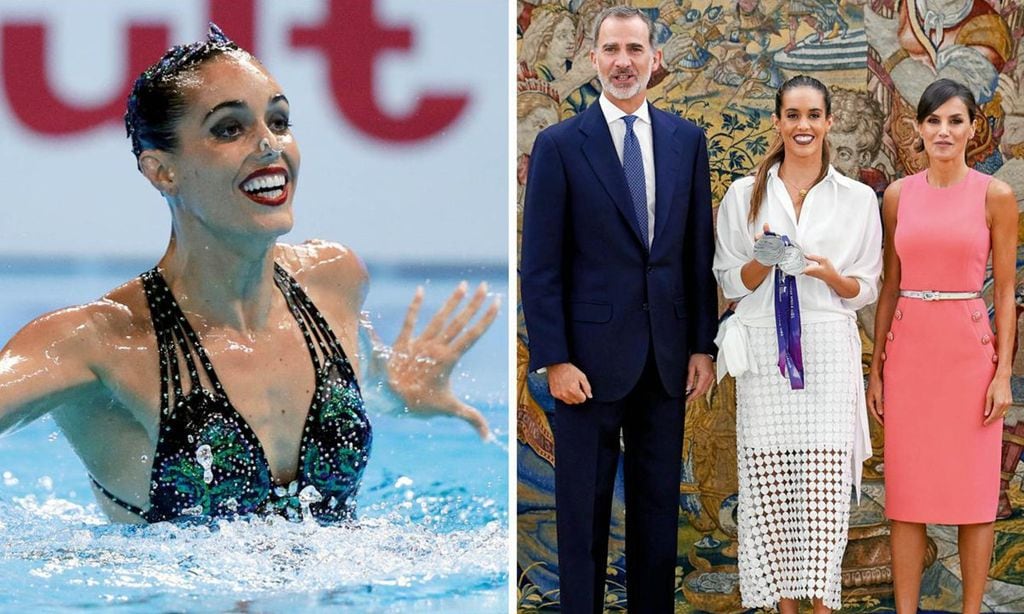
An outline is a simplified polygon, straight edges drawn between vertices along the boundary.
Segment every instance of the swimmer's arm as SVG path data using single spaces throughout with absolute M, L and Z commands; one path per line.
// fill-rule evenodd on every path
M 378 413 L 397 415 L 407 411 L 406 405 L 387 383 L 387 360 L 392 349 L 382 342 L 373 327 L 368 312 L 362 312 L 359 317 L 358 338 L 358 363 L 361 367 L 357 375 L 364 401 L 368 409 Z
M 102 385 L 91 365 L 89 355 L 94 335 L 89 316 L 80 308 L 54 312 L 31 322 L 15 335 L 0 352 L 0 434 L 20 428 L 52 410 L 72 402 L 87 388 Z
M 291 273 L 305 288 L 311 299 L 319 308 L 348 354 L 358 380 L 363 383 L 362 374 L 365 370 L 360 352 L 352 353 L 350 346 L 355 346 L 359 333 L 357 321 L 369 288 L 369 276 L 366 266 L 354 251 L 342 244 L 316 239 L 312 239 L 297 245 L 278 244 L 278 255 Z
M 367 408 L 376 413 L 400 414 L 405 410 L 405 405 L 386 383 L 386 367 L 390 349 L 378 337 L 372 326 L 369 314 L 362 311 L 369 289 L 369 274 L 364 262 L 352 249 L 337 243 L 315 239 L 295 246 L 279 244 L 283 258 L 295 276 L 305 283 L 314 301 L 327 313 L 329 322 L 348 353 Z M 354 354 L 350 345 L 357 346 Z
M 385 408 L 420 417 L 449 416 L 460 418 L 470 424 L 485 441 L 492 438 L 487 421 L 479 411 L 456 396 L 452 390 L 450 380 L 453 370 L 465 354 L 494 321 L 500 308 L 500 300 L 489 299 L 486 284 L 480 284 L 463 307 L 462 302 L 469 295 L 467 282 L 462 282 L 441 307 L 417 333 L 417 323 L 424 296 L 423 287 L 417 290 L 410 304 L 398 336 L 390 347 L 383 344 L 373 332 L 366 317 L 361 318 L 360 336 L 369 337 L 363 363 L 367 366 L 362 385 L 363 390 L 383 397 L 380 403 Z
M 444 415 L 458 417 L 471 424 L 482 438 L 490 437 L 489 427 L 480 412 L 456 397 L 450 388 L 450 375 L 456 364 L 496 318 L 500 304 L 495 300 L 484 308 L 488 301 L 486 285 L 479 286 L 462 309 L 457 309 L 468 293 L 468 284 L 460 284 L 441 308 L 418 334 L 414 334 L 423 297 L 422 288 L 413 297 L 400 333 L 389 347 L 374 334 L 369 318 L 362 311 L 369 288 L 369 274 L 362 260 L 349 248 L 325 241 L 310 241 L 298 246 L 283 248 L 282 254 L 310 288 L 314 302 L 325 306 L 334 303 L 338 309 L 331 320 L 343 346 L 358 345 L 359 351 L 349 356 L 368 407 L 373 411 L 426 417 Z M 479 310 L 484 313 L 473 321 Z

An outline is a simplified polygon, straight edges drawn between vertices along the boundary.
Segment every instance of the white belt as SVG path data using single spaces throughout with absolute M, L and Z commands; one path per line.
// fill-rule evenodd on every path
M 982 294 L 979 290 L 972 292 L 968 291 L 958 292 L 935 291 L 927 290 L 923 291 L 909 290 L 900 290 L 898 294 L 902 297 L 918 299 L 928 301 L 957 300 L 965 300 L 981 298 Z

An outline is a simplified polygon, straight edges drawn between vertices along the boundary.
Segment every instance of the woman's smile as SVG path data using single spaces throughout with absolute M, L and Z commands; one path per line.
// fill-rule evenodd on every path
M 253 172 L 238 186 L 245 196 L 254 202 L 267 206 L 278 206 L 284 204 L 288 198 L 290 181 L 287 169 L 275 166 L 262 168 Z

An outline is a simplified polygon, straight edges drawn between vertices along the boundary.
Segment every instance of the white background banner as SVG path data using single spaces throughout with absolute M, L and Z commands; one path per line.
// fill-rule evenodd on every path
M 158 258 L 167 244 L 170 224 L 166 203 L 137 171 L 121 118 L 128 89 L 140 70 L 157 59 L 168 45 L 202 39 L 211 19 L 261 60 L 284 88 L 302 155 L 302 172 L 295 199 L 296 227 L 284 240 L 297 241 L 315 237 L 346 243 L 371 262 L 498 263 L 507 259 L 507 8 L 503 2 L 474 0 L 312 0 L 290 1 L 251 0 L 101 1 L 88 2 L 0 0 L 0 164 L 3 186 L 0 202 L 0 262 L 15 256 L 126 257 Z

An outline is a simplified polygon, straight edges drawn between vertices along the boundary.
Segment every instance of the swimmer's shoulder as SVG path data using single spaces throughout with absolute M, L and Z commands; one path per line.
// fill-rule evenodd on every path
M 137 277 L 112 290 L 96 301 L 88 305 L 93 321 L 98 333 L 106 337 L 120 338 L 126 336 L 133 336 L 153 331 L 152 318 L 141 278 Z
M 111 352 L 112 348 L 124 346 L 125 339 L 136 340 L 136 345 L 144 345 L 153 337 L 151 323 L 139 280 L 133 280 L 90 302 L 63 308 L 43 315 L 26 324 L 5 346 L 3 355 L 30 362 L 37 361 L 71 381 L 81 381 L 92 379 L 91 375 L 103 379 L 101 375 L 119 353 Z
M 133 340 L 137 343 L 146 343 L 154 337 L 151 315 L 140 278 L 135 278 L 108 292 L 94 301 L 62 310 L 54 314 L 66 319 L 61 325 L 79 327 L 101 357 L 106 355 L 111 346 L 123 346 L 125 340 Z
M 276 246 L 276 259 L 306 290 L 315 304 L 320 304 L 320 299 L 330 302 L 341 301 L 357 313 L 362 306 L 369 288 L 369 274 L 363 261 L 350 247 L 334 242 L 314 239 L 295 245 L 281 243 Z

